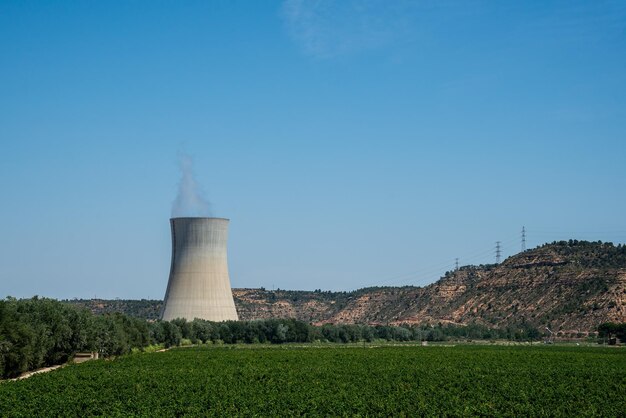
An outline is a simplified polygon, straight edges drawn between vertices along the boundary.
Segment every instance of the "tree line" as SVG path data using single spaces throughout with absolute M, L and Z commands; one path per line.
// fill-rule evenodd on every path
M 17 376 L 26 371 L 67 362 L 78 352 L 97 352 L 104 357 L 121 355 L 155 346 L 170 347 L 185 344 L 213 343 L 218 344 L 251 343 L 265 343 L 278 344 L 292 342 L 301 343 L 322 342 L 350 343 L 380 341 L 442 341 L 450 338 L 459 339 L 502 339 L 531 340 L 540 338 L 539 331 L 528 324 L 520 324 L 502 329 L 495 329 L 480 325 L 457 326 L 451 325 L 393 326 L 383 325 L 375 326 L 344 324 L 315 326 L 295 319 L 271 319 L 248 321 L 228 321 L 219 323 L 196 319 L 192 321 L 178 319 L 170 321 L 148 321 L 118 313 L 99 315 L 92 314 L 89 310 L 47 298 L 16 299 L 10 297 L 0 301 L 0 377 L 5 378 Z

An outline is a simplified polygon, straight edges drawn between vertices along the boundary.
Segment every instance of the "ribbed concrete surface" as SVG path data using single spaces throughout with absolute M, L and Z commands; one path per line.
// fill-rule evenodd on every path
M 228 220 L 219 218 L 173 218 L 170 220 L 172 237 L 172 256 L 171 269 L 166 293 L 162 319 L 168 321 L 177 318 L 183 318 L 190 320 L 197 318 L 214 321 L 237 320 L 238 318 L 231 290 L 227 261 L 227 250 Z

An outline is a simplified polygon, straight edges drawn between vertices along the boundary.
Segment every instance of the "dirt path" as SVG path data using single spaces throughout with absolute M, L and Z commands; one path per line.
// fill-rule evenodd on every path
M 51 371 L 65 366 L 65 364 L 61 365 L 57 365 L 43 368 L 28 372 L 23 373 L 23 374 L 16 378 L 4 380 L 7 381 L 13 381 L 25 379 L 37 374 L 49 372 Z
M 37 374 L 49 372 L 66 366 L 68 364 L 63 364 L 61 365 L 57 365 L 43 368 L 32 371 L 26 372 L 19 376 L 15 378 L 3 380 L 0 380 L 0 383 L 7 381 L 13 381 L 25 379 Z M 158 350 L 155 352 L 165 352 L 175 347 L 170 347 Z M 86 359 L 75 363 L 82 363 L 82 362 L 91 360 L 93 359 Z M 116 357 L 110 357 L 106 360 L 112 360 Z

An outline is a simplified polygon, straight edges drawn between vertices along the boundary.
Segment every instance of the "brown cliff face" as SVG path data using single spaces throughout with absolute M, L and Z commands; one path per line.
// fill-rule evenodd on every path
M 315 324 L 336 323 L 389 324 L 455 323 L 460 324 L 479 323 L 494 327 L 526 322 L 538 327 L 548 327 L 572 333 L 592 332 L 602 322 L 626 322 L 626 247 L 606 244 L 571 241 L 550 244 L 513 256 L 498 265 L 463 267 L 459 270 L 448 274 L 435 283 L 425 287 L 371 288 L 348 292 L 269 291 L 254 289 L 234 289 L 233 293 L 240 319 L 257 319 L 277 317 L 292 317 Z

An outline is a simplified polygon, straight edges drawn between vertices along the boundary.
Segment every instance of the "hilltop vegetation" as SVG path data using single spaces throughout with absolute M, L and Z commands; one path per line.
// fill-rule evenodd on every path
M 131 355 L 111 361 L 100 360 L 72 366 L 25 380 L 0 384 L 0 415 L 9 416 L 363 416 L 621 416 L 626 408 L 626 358 L 620 349 L 571 347 L 481 347 L 477 346 L 431 347 L 408 346 L 396 347 L 298 346 L 274 348 L 232 346 L 232 348 L 188 348 L 159 353 Z

